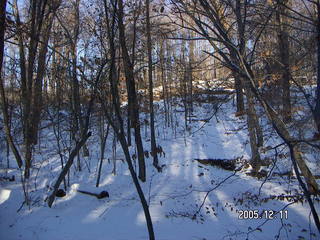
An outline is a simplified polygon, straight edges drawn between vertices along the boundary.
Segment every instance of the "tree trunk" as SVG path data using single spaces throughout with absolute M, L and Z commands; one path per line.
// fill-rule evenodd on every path
M 246 19 L 245 20 L 246 15 L 241 13 L 246 11 L 246 3 L 242 3 L 240 0 L 236 0 L 235 5 L 235 10 L 237 25 L 238 26 L 237 31 L 238 38 L 239 44 L 239 49 L 241 54 L 244 54 L 246 50 L 245 27 L 246 27 L 245 23 Z M 234 81 L 236 93 L 237 116 L 240 116 L 244 114 L 244 109 L 243 86 L 240 74 L 239 74 L 235 72 L 233 73 L 234 77 Z
M 242 85 L 241 80 L 239 74 L 235 73 L 234 74 L 234 84 L 236 92 L 236 103 L 237 109 L 236 116 L 240 116 L 244 114 L 245 113 L 244 108 L 243 88 Z
M 167 79 L 165 62 L 165 58 L 164 54 L 165 50 L 164 48 L 165 40 L 164 39 L 160 39 L 160 49 L 159 53 L 160 69 L 161 80 L 163 93 L 164 112 L 165 118 L 165 123 L 168 127 L 169 123 L 169 115 L 168 94 Z
M 246 111 L 247 115 L 247 124 L 249 133 L 249 137 L 251 150 L 251 163 L 253 170 L 253 172 L 258 172 L 261 166 L 261 160 L 259 152 L 258 136 L 257 132 L 257 128 L 260 128 L 260 126 L 257 126 L 257 121 L 255 121 L 255 116 L 256 114 L 254 106 L 253 95 L 251 89 L 247 86 L 245 89 L 247 100 L 247 107 Z
M 5 95 L 4 84 L 4 82 L 2 78 L 2 67 L 3 63 L 4 47 L 4 39 L 6 24 L 6 5 L 7 1 L 5 1 L 7 0 L 1 1 L 0 6 L 0 88 L 1 100 L 2 104 L 1 104 L 4 121 L 4 125 L 7 141 L 15 157 L 18 167 L 21 168 L 23 163 L 19 152 L 13 140 L 11 133 L 10 125 L 9 121 L 8 106 Z
M 255 108 L 254 96 L 251 88 L 248 82 L 246 81 L 245 81 L 244 77 L 240 77 L 239 73 L 233 72 L 235 73 L 233 74 L 238 76 L 238 80 L 244 88 L 245 93 L 246 97 L 246 104 L 247 124 L 249 133 L 249 137 L 251 152 L 251 164 L 253 168 L 253 172 L 258 172 L 261 166 L 261 160 L 260 156 L 259 149 L 263 144 L 263 135 L 262 131 Z M 234 54 L 233 56 L 234 62 L 238 62 L 237 61 Z
M 159 162 L 157 153 L 156 148 L 156 142 L 155 133 L 154 118 L 153 97 L 153 88 L 152 67 L 152 52 L 151 31 L 150 23 L 149 6 L 149 0 L 146 0 L 146 26 L 147 42 L 148 62 L 148 69 L 149 89 L 149 101 L 150 119 L 150 123 L 151 143 L 151 150 L 153 158 L 153 165 L 160 173 L 161 169 L 159 166 Z
M 189 114 L 190 116 L 193 112 L 193 88 L 194 74 L 195 58 L 195 53 L 194 55 L 195 47 L 194 40 L 190 40 L 192 41 L 189 41 L 189 54 L 188 73 L 188 80 L 187 84 L 188 98 Z M 192 30 L 190 33 L 190 38 L 192 38 L 194 37 L 194 33 Z M 191 118 L 188 119 L 191 121 Z
M 84 122 L 82 114 L 80 96 L 80 88 L 79 81 L 77 75 L 77 46 L 79 35 L 79 29 L 80 21 L 79 16 L 80 0 L 76 0 L 75 5 L 75 10 L 74 14 L 75 24 L 73 32 L 74 32 L 73 38 L 71 42 L 72 69 L 72 75 L 73 99 L 72 97 L 73 103 L 73 110 L 75 115 L 74 117 L 76 122 L 76 126 L 80 129 L 80 137 L 83 133 L 84 135 L 85 129 Z M 84 144 L 82 150 L 83 148 L 83 155 L 85 156 L 89 156 L 89 151 L 86 145 L 87 144 Z M 81 171 L 81 163 L 79 160 L 78 165 L 78 170 Z
M 100 180 L 101 176 L 101 172 L 104 158 L 105 152 L 106 143 L 109 132 L 110 123 L 109 125 L 108 123 L 107 129 L 105 134 L 104 125 L 105 122 L 103 116 L 99 116 L 100 120 L 99 122 L 100 128 L 100 159 L 97 176 L 96 187 L 99 187 Z
M 317 1 L 317 43 L 317 80 L 316 99 L 316 103 L 314 112 L 314 116 L 318 132 L 319 136 L 320 134 L 320 1 L 318 0 Z
M 165 89 L 165 96 L 167 104 L 168 113 L 167 114 L 168 123 L 167 126 L 170 127 L 170 124 L 172 128 L 173 126 L 173 115 L 171 109 L 172 111 L 172 91 L 171 91 L 173 75 L 171 70 L 173 66 L 172 61 L 172 55 L 173 57 L 172 51 L 172 47 L 169 45 L 171 44 L 169 40 L 166 40 L 166 60 L 164 64 L 164 68 L 167 69 L 166 72 L 167 82 L 166 80 L 167 85 Z
M 37 71 L 36 75 L 36 79 L 33 86 L 32 107 L 32 123 L 31 127 L 33 128 L 32 131 L 32 135 L 33 137 L 32 142 L 35 146 L 36 145 L 38 141 L 38 131 L 41 118 L 42 106 L 43 100 L 42 96 L 43 86 L 42 82 L 45 74 L 46 68 L 46 60 L 48 45 L 49 38 L 53 21 L 53 14 L 49 14 L 48 18 L 44 24 L 44 28 L 40 46 L 38 61 Z
M 155 239 L 152 221 L 150 213 L 148 204 L 145 198 L 144 194 L 140 185 L 138 179 L 134 170 L 132 162 L 130 156 L 128 148 L 126 145 L 126 142 L 123 134 L 120 134 L 119 137 L 120 142 L 124 151 L 125 156 L 127 164 L 135 186 L 137 190 L 139 196 L 144 212 L 147 224 L 147 226 L 149 234 L 149 240 L 153 240 Z
M 259 147 L 263 146 L 263 135 L 261 127 L 259 123 L 259 119 L 255 109 L 254 96 L 250 87 L 244 80 L 242 76 L 238 72 L 233 74 L 237 76 L 238 80 L 235 79 L 239 94 L 239 104 L 237 101 L 237 105 L 241 109 L 243 103 L 240 101 L 243 101 L 242 91 L 242 87 L 246 88 L 245 89 L 247 100 L 247 120 L 249 132 L 250 140 L 252 155 L 252 162 L 254 170 L 259 170 L 261 161 L 258 149 Z M 246 55 L 246 42 L 247 42 L 245 34 L 246 30 L 247 12 L 247 1 L 236 0 L 235 5 L 235 12 L 238 26 L 237 30 L 238 30 L 239 51 L 242 57 Z M 232 57 L 235 59 L 232 61 L 239 63 L 239 59 L 237 58 L 237 54 L 233 52 Z
M 53 192 L 51 194 L 48 199 L 48 206 L 51 207 L 55 199 L 56 193 L 61 183 L 67 174 L 69 170 L 73 163 L 74 159 L 80 150 L 87 140 L 91 135 L 91 132 L 90 132 L 85 135 L 83 135 L 81 140 L 77 143 L 75 147 L 72 151 L 67 162 L 66 163 L 55 184 L 53 188 Z
M 135 140 L 137 148 L 139 167 L 139 177 L 142 182 L 146 182 L 146 171 L 144 155 L 143 146 L 141 137 L 140 126 L 139 111 L 139 107 L 136 94 L 135 85 L 133 66 L 129 56 L 126 44 L 125 35 L 125 30 L 123 22 L 123 5 L 122 0 L 120 0 L 119 3 L 118 15 L 119 33 L 119 38 L 122 52 L 122 56 L 124 68 L 125 76 L 129 85 L 128 88 L 128 99 L 131 103 L 133 117 L 132 124 L 135 130 Z
M 292 77 L 290 69 L 290 49 L 288 31 L 287 29 L 288 19 L 287 15 L 288 13 L 286 5 L 289 4 L 290 0 L 277 0 L 278 8 L 276 13 L 276 17 L 278 25 L 278 41 L 281 73 L 282 79 L 281 78 L 282 88 L 282 101 L 283 111 L 282 113 L 284 122 L 288 122 L 291 121 L 291 110 L 290 87 L 290 81 Z

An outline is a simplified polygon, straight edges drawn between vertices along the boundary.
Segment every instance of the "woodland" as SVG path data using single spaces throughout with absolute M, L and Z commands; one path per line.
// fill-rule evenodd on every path
M 0 0 L 0 239 L 46 239 L 50 240 L 69 239 L 161 239 L 165 240 L 184 239 L 320 239 L 320 34 L 320 0 L 27 0 Z

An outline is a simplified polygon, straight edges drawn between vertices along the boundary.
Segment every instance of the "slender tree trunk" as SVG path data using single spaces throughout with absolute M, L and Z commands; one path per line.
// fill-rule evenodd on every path
M 167 102 L 167 110 L 168 108 L 167 116 L 168 122 L 167 126 L 170 127 L 170 124 L 173 128 L 173 115 L 171 109 L 172 111 L 172 93 L 171 89 L 172 79 L 172 73 L 171 69 L 173 64 L 172 61 L 172 49 L 170 45 L 170 41 L 168 40 L 166 40 L 166 60 L 164 65 L 166 70 L 166 75 L 167 79 L 166 83 L 167 83 L 165 94 Z
M 77 46 L 79 35 L 80 15 L 79 17 L 80 5 L 80 0 L 76 0 L 75 5 L 74 19 L 75 18 L 74 34 L 71 47 L 72 51 L 71 53 L 72 59 L 72 73 L 73 95 L 73 99 L 74 113 L 76 114 L 75 119 L 77 121 L 77 125 L 80 129 L 80 135 L 84 134 L 85 130 L 84 121 L 82 115 L 80 96 L 80 88 L 79 81 L 77 75 Z M 85 143 L 82 148 L 83 152 L 84 157 L 85 156 L 89 156 L 89 151 Z M 78 170 L 81 171 L 81 163 L 79 160 L 78 165 Z M 79 158 L 80 160 L 80 155 Z
M 5 0 L 0 2 L 0 8 L 0 84 L 1 104 L 4 121 L 4 126 L 6 134 L 7 141 L 14 155 L 17 162 L 18 167 L 21 168 L 23 163 L 19 152 L 13 140 L 13 138 L 11 134 L 10 124 L 8 110 L 8 105 L 6 100 L 4 86 L 4 82 L 2 78 L 2 67 L 3 63 L 4 47 L 4 39 L 6 24 L 6 5 L 7 1 Z
M 250 87 L 242 78 L 239 73 L 235 73 L 238 79 L 234 81 L 240 81 L 235 85 L 238 85 L 239 97 L 238 95 L 240 101 L 243 101 L 242 91 L 242 87 L 246 88 L 245 89 L 247 100 L 247 120 L 249 131 L 249 135 L 253 137 L 253 139 L 250 139 L 252 153 L 254 154 L 252 159 L 255 171 L 259 169 L 261 164 L 260 159 L 258 148 L 263 146 L 263 133 L 261 127 L 259 123 L 259 118 L 255 109 L 254 96 Z M 247 6 L 248 2 L 246 1 L 242 2 L 241 0 L 236 0 L 235 7 L 235 12 L 237 20 L 238 29 L 238 33 L 239 49 L 241 56 L 246 56 L 246 43 L 247 41 L 245 35 L 246 30 L 247 12 Z M 239 62 L 236 57 L 236 53 L 232 54 L 232 55 L 235 60 L 235 62 Z M 240 102 L 236 104 L 242 107 L 243 102 Z
M 128 90 L 129 90 L 128 95 L 129 99 L 128 99 L 131 103 L 133 117 L 132 121 L 132 125 L 134 126 L 135 131 L 134 136 L 135 134 L 135 140 L 137 148 L 139 167 L 139 177 L 142 182 L 146 182 L 146 169 L 144 155 L 143 146 L 141 136 L 140 126 L 139 111 L 139 105 L 137 100 L 134 77 L 133 66 L 129 56 L 126 44 L 125 35 L 125 30 L 123 22 L 123 15 L 124 13 L 123 8 L 123 4 L 122 0 L 119 0 L 118 18 L 119 30 L 119 38 L 122 52 L 122 56 L 124 68 L 125 76 L 129 85 Z
M 243 91 L 242 82 L 241 82 L 239 74 L 235 73 L 233 73 L 235 81 L 234 84 L 236 92 L 236 101 L 237 111 L 236 116 L 240 116 L 244 114 L 245 113 L 244 108 L 244 104 Z
M 261 160 L 259 152 L 258 136 L 257 132 L 257 128 L 261 126 L 256 126 L 255 115 L 256 115 L 255 110 L 252 91 L 251 91 L 250 87 L 245 87 L 245 89 L 247 100 L 247 107 L 246 111 L 247 115 L 247 122 L 249 134 L 250 143 L 251 151 L 251 163 L 253 170 L 253 172 L 258 172 L 261 166 Z
M 186 42 L 185 40 L 181 40 L 180 61 L 181 66 L 180 69 L 181 74 L 179 74 L 180 80 L 180 88 L 182 100 L 184 107 L 184 116 L 185 130 L 189 129 L 188 128 L 188 121 L 189 111 L 187 101 L 187 95 L 188 97 L 187 89 L 188 69 L 185 58 L 186 58 Z M 182 38 L 185 38 L 185 32 L 182 32 Z
M 195 52 L 194 40 L 190 40 L 192 41 L 189 41 L 189 54 L 188 73 L 188 80 L 187 84 L 188 96 L 189 114 L 190 115 L 192 114 L 193 110 L 193 89 L 194 73 L 195 57 L 194 50 Z M 192 38 L 194 37 L 194 33 L 192 30 L 190 33 L 190 37 Z M 191 121 L 191 117 L 189 116 L 190 117 L 190 121 Z
M 246 104 L 247 124 L 249 133 L 249 137 L 251 152 L 251 164 L 253 168 L 253 172 L 258 172 L 261 166 L 261 159 L 259 151 L 259 146 L 260 148 L 263 144 L 263 135 L 261 127 L 259 123 L 255 107 L 254 96 L 251 88 L 249 83 L 247 81 L 246 82 L 244 77 L 239 77 L 241 76 L 237 74 L 239 73 L 234 72 L 234 75 L 238 75 L 239 79 L 237 80 L 241 81 L 241 85 L 243 86 L 245 92 L 246 100 Z M 237 61 L 234 54 L 233 57 L 233 61 L 237 63 Z
M 32 158 L 31 144 L 32 132 L 30 128 L 30 121 L 29 119 L 31 115 L 30 112 L 30 106 L 31 106 L 30 102 L 32 102 L 31 95 L 31 84 L 28 77 L 31 74 L 27 74 L 27 69 L 25 49 L 22 27 L 19 14 L 17 0 L 14 0 L 14 13 L 17 26 L 18 30 L 19 57 L 20 70 L 21 84 L 21 90 L 22 112 L 22 123 L 24 144 L 25 156 L 24 155 L 25 165 L 25 171 L 24 175 L 27 179 L 29 176 L 29 169 L 31 165 L 31 156 Z M 29 44 L 29 52 L 31 49 L 28 60 L 28 68 L 33 70 L 32 60 L 32 56 L 36 50 L 33 46 L 35 45 L 36 35 L 35 37 L 34 31 L 30 33 L 31 37 Z M 32 7 L 31 15 L 31 19 L 30 23 L 32 24 L 32 30 L 34 27 L 35 21 L 34 23 L 35 14 L 34 7 Z
M 148 62 L 148 69 L 149 89 L 149 100 L 150 120 L 151 144 L 151 150 L 153 158 L 153 164 L 155 168 L 159 171 L 161 171 L 161 169 L 159 166 L 159 162 L 157 153 L 156 148 L 156 142 L 155 133 L 154 118 L 153 97 L 153 88 L 152 67 L 152 52 L 151 31 L 150 21 L 149 4 L 149 0 L 146 0 L 146 26 L 147 42 Z
M 316 103 L 314 112 L 314 116 L 318 132 L 319 136 L 320 134 L 320 1 L 318 0 L 317 1 L 317 80 L 316 99 Z
M 237 25 L 238 26 L 237 31 L 238 38 L 239 44 L 239 49 L 242 55 L 245 53 L 246 49 L 245 29 L 246 27 L 246 3 L 242 3 L 241 0 L 236 0 L 235 3 L 235 10 Z M 244 112 L 244 107 L 243 86 L 240 74 L 239 74 L 235 72 L 233 73 L 235 80 L 235 84 L 237 107 L 237 115 L 241 116 Z
M 188 67 L 184 67 L 183 70 L 183 75 L 181 79 L 182 88 L 183 94 L 184 112 L 185 128 L 186 131 L 188 128 L 188 117 L 189 115 L 188 100 L 187 84 L 188 80 Z M 184 56 L 183 57 L 184 59 Z
M 287 21 L 288 17 L 286 16 L 288 13 L 286 5 L 290 4 L 290 0 L 277 0 L 278 8 L 276 13 L 276 17 L 278 25 L 278 42 L 280 59 L 281 67 L 281 72 L 282 80 L 281 78 L 282 88 L 282 93 L 283 119 L 285 123 L 291 121 L 291 110 L 290 87 L 290 81 L 292 77 L 290 69 L 290 49 L 288 32 L 287 27 L 288 22 Z
M 46 69 L 46 60 L 49 38 L 53 21 L 53 14 L 51 13 L 46 21 L 44 25 L 43 35 L 41 39 L 42 41 L 40 45 L 37 70 L 35 82 L 33 87 L 32 106 L 32 133 L 33 138 L 32 141 L 35 146 L 38 141 L 38 136 L 37 138 L 41 116 L 43 99 L 42 94 L 43 88 L 42 84 Z
M 165 41 L 166 40 L 162 39 L 160 41 L 160 53 L 159 51 L 160 64 L 161 80 L 163 92 L 163 98 L 164 108 L 165 114 L 164 112 L 165 118 L 165 124 L 167 125 L 169 124 L 168 111 L 168 95 L 167 86 L 166 75 L 165 62 L 164 49 L 164 45 Z
M 108 124 L 107 129 L 105 135 L 104 132 L 104 121 L 105 123 L 103 116 L 100 116 L 101 120 L 100 124 L 101 128 L 100 133 L 101 131 L 101 135 L 100 137 L 101 141 L 100 146 L 100 159 L 97 176 L 96 187 L 99 187 L 100 180 L 102 167 L 103 162 L 105 153 L 105 150 L 107 138 L 108 137 L 110 124 Z
M 34 108 L 33 104 L 33 87 L 34 72 L 34 68 L 36 64 L 36 56 L 39 44 L 40 37 L 43 32 L 42 30 L 44 21 L 46 21 L 45 14 L 45 10 L 48 3 L 42 2 L 33 1 L 31 5 L 31 24 L 30 39 L 28 49 L 28 56 L 26 76 L 27 76 L 26 87 L 27 91 L 26 93 L 27 99 L 24 100 L 25 108 L 24 119 L 25 117 L 25 141 L 24 139 L 25 145 L 25 178 L 29 178 L 30 174 L 30 169 L 32 165 L 32 157 L 33 147 L 37 142 L 37 132 L 35 135 L 33 122 Z M 38 67 L 43 67 L 39 61 L 38 63 Z M 23 58 L 24 64 L 26 64 L 25 60 Z M 38 69 L 40 72 L 44 70 Z M 37 79 L 40 80 L 42 81 L 44 79 Z M 39 96 L 39 93 L 36 94 Z M 36 78 L 38 77 L 36 74 Z
M 77 143 L 75 147 L 72 151 L 67 162 L 66 163 L 55 184 L 53 188 L 53 192 L 51 194 L 48 199 L 48 206 L 51 207 L 55 199 L 57 191 L 61 183 L 67 174 L 69 170 L 73 163 L 74 158 L 75 158 L 79 151 L 85 143 L 90 136 L 91 136 L 91 132 L 90 132 L 83 136 L 82 135 L 82 139 Z
M 144 212 L 147 224 L 147 226 L 149 234 L 149 240 L 153 240 L 155 239 L 152 221 L 150 213 L 148 204 L 145 198 L 144 194 L 140 185 L 138 179 L 134 170 L 130 156 L 128 149 L 128 147 L 126 147 L 126 141 L 123 134 L 120 134 L 120 142 L 124 151 L 125 156 L 127 164 L 135 186 L 137 190 L 139 196 Z
M 61 143 L 61 122 L 60 124 L 61 118 L 60 120 L 61 113 L 60 115 L 62 101 L 61 94 L 62 96 L 61 90 L 60 79 L 63 75 L 60 71 L 61 67 L 63 64 L 62 59 L 61 61 L 61 56 L 56 53 L 54 50 L 52 58 L 52 73 L 51 71 L 52 76 L 53 76 L 51 81 L 53 82 L 52 87 L 54 86 L 54 81 L 56 84 L 56 88 L 60 90 L 55 92 L 52 97 L 55 100 L 54 105 L 54 110 L 56 111 L 57 119 L 57 124 L 54 123 L 56 117 L 52 117 L 53 129 L 54 134 L 56 139 L 58 149 L 58 153 L 60 158 L 61 168 L 62 170 L 64 167 L 64 156 L 62 152 Z M 55 35 L 53 42 L 53 47 L 56 51 L 58 48 L 57 45 L 59 44 L 59 40 L 58 40 Z M 67 190 L 67 184 L 66 179 L 64 176 L 63 182 L 65 191 Z
M 136 33 L 137 31 L 136 26 L 139 15 L 136 10 L 134 10 L 133 17 L 133 36 L 132 53 L 132 66 L 136 65 L 135 64 L 135 60 L 136 42 Z M 129 100 L 128 103 L 128 108 L 127 115 L 128 113 L 127 124 L 127 136 L 128 146 L 131 146 L 131 120 L 132 112 L 131 114 L 132 109 L 131 104 L 129 106 Z M 141 2 L 139 2 L 139 7 L 138 11 L 140 10 L 140 6 Z M 128 90 L 130 89 L 127 89 L 128 93 L 129 92 Z M 127 85 L 128 87 L 128 84 Z

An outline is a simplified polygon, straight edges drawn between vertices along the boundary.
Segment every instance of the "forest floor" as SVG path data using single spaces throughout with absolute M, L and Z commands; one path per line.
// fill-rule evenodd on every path
M 266 145 L 271 147 L 261 156 L 265 161 L 274 162 L 268 168 L 274 173 L 260 178 L 247 175 L 249 169 L 239 167 L 249 159 L 250 153 L 245 119 L 235 118 L 232 100 L 225 102 L 207 101 L 205 96 L 201 104 L 195 103 L 193 118 L 185 130 L 183 107 L 176 104 L 173 115 L 174 127 L 165 127 L 162 101 L 157 103 L 156 112 L 157 144 L 161 146 L 166 155 L 159 158 L 164 170 L 159 174 L 152 165 L 152 159 L 147 157 L 147 181 L 141 184 L 150 207 L 156 239 L 161 240 L 190 239 L 195 240 L 238 239 L 267 240 L 265 239 L 320 239 L 320 235 L 314 225 L 309 206 L 301 196 L 302 192 L 295 177 L 282 174 L 292 169 L 285 147 L 271 149 L 281 142 L 265 121 L 264 125 Z M 97 166 L 100 156 L 99 138 L 96 131 L 88 142 L 90 156 L 83 159 L 82 171 L 78 172 L 72 167 L 70 178 L 70 186 L 65 197 L 57 198 L 52 208 L 48 207 L 45 201 L 61 169 L 59 157 L 56 152 L 56 145 L 52 131 L 48 129 L 41 132 L 42 138 L 51 140 L 43 141 L 37 146 L 35 164 L 29 184 L 31 201 L 31 207 L 23 206 L 24 197 L 20 180 L 20 171 L 14 167 L 2 171 L 0 176 L 16 176 L 16 182 L 0 180 L 0 240 L 109 240 L 148 239 L 148 233 L 142 208 L 125 162 L 117 160 L 116 176 L 112 174 L 113 162 L 104 161 L 100 188 L 95 187 Z M 236 161 L 236 171 L 208 164 L 210 159 Z M 319 174 L 319 162 L 315 153 L 306 153 L 309 165 L 315 174 Z M 99 193 L 106 189 L 110 195 L 109 199 L 99 199 L 79 193 L 77 189 Z M 142 130 L 145 149 L 151 148 L 147 130 L 143 125 Z M 111 158 L 112 137 L 108 137 L 105 159 Z M 124 159 L 119 142 L 117 148 L 117 159 Z M 320 211 L 319 199 L 315 199 L 316 210 Z M 1 157 L 3 166 L 6 162 L 4 152 Z M 258 212 L 258 219 L 239 219 L 255 217 Z M 12 158 L 11 165 L 15 166 Z M 214 114 L 216 108 L 220 109 Z

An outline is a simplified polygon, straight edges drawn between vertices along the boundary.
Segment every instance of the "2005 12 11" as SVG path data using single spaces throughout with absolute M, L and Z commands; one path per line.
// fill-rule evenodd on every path
M 282 210 L 278 211 L 270 210 L 261 210 L 263 211 L 255 210 L 238 210 L 238 219 L 244 220 L 251 219 L 270 219 L 268 220 L 277 219 L 288 219 L 288 210 Z

